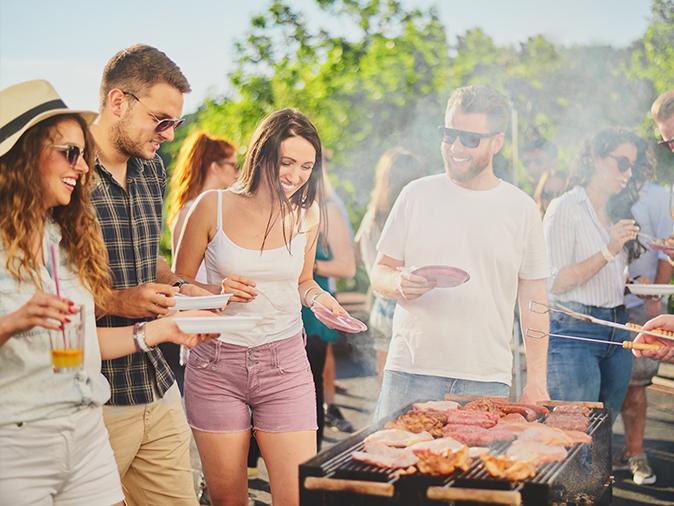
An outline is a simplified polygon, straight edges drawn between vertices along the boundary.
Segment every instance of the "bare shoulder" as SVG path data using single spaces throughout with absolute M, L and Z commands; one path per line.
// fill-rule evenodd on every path
M 217 208 L 218 196 L 218 190 L 208 190 L 197 197 L 196 201 L 190 210 L 191 222 L 196 215 L 201 220 L 205 219 L 210 216 L 213 216 Z
M 314 202 L 311 206 L 304 211 L 304 219 L 302 225 L 302 232 L 306 232 L 318 226 L 320 219 L 320 209 L 318 203 Z

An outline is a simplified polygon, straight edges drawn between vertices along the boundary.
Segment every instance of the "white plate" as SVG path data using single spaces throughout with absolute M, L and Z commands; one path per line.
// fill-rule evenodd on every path
M 674 285 L 668 284 L 641 284 L 636 283 L 632 284 L 628 284 L 626 285 L 629 291 L 635 295 L 647 296 L 651 296 L 668 295 L 674 294 Z
M 234 331 L 245 331 L 252 330 L 261 319 L 261 317 L 255 316 L 235 316 L 191 317 L 181 317 L 177 316 L 173 320 L 184 333 L 210 333 L 219 334 L 223 332 Z
M 172 309 L 177 311 L 190 310 L 220 309 L 226 306 L 231 294 L 219 294 L 221 295 L 201 296 L 190 296 L 176 295 L 175 300 L 176 304 Z

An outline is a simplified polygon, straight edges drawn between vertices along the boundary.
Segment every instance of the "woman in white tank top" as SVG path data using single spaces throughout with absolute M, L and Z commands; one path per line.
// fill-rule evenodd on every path
M 250 411 L 253 416 L 255 434 L 269 473 L 274 504 L 295 505 L 299 503 L 298 465 L 316 453 L 316 410 L 313 384 L 302 336 L 301 305 L 311 306 L 316 300 L 336 313 L 346 314 L 336 300 L 317 285 L 312 276 L 320 214 L 318 203 L 322 197 L 321 145 L 316 129 L 302 113 L 289 108 L 271 114 L 261 122 L 253 135 L 239 179 L 232 189 L 206 192 L 199 197 L 189 216 L 176 255 L 175 272 L 186 279 L 193 279 L 201 262 L 205 262 L 208 285 L 233 294 L 225 314 L 262 316 L 254 331 L 223 333 L 219 342 L 193 350 L 188 361 L 185 384 L 186 412 L 198 446 L 211 499 L 218 504 L 241 504 L 247 500 L 246 458 L 250 436 Z

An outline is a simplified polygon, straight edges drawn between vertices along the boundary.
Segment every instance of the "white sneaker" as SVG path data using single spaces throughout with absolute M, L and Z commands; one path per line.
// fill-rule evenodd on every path
M 645 453 L 642 453 L 631 457 L 627 460 L 629 460 L 630 469 L 633 475 L 633 480 L 636 485 L 647 485 L 654 484 L 657 478 L 649 464 Z

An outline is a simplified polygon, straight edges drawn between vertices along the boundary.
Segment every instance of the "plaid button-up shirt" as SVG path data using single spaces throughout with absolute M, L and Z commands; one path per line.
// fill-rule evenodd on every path
M 110 267 L 114 289 L 125 289 L 156 280 L 158 251 L 162 225 L 163 198 L 167 177 L 161 158 L 157 155 L 153 160 L 129 159 L 127 166 L 127 189 L 122 188 L 110 173 L 97 159 L 95 181 L 92 198 L 109 255 Z M 162 397 L 175 380 L 170 368 L 159 349 L 146 353 L 140 352 L 116 359 L 102 361 L 102 371 L 111 385 L 110 405 L 130 405 L 145 404 L 153 401 L 155 388 Z M 140 321 L 110 314 L 99 319 L 96 325 L 104 327 L 128 326 Z

